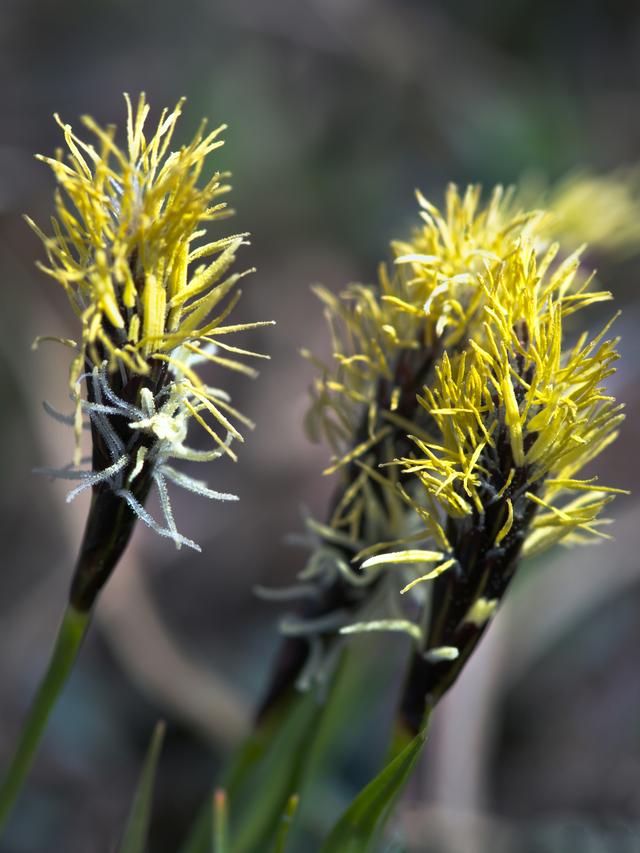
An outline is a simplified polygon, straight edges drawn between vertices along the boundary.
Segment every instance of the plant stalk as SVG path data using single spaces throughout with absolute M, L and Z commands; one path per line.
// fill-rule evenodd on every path
M 90 612 L 80 612 L 70 605 L 65 610 L 48 667 L 39 687 L 30 709 L 18 743 L 17 748 L 0 789 L 0 834 L 2 833 L 33 762 L 51 712 L 67 680 L 77 656 L 90 621 Z

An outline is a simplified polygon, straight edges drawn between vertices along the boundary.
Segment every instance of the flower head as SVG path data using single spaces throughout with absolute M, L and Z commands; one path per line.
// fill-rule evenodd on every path
M 343 633 L 377 630 L 400 630 L 412 636 L 416 650 L 402 704 L 403 715 L 415 731 L 421 724 L 425 708 L 432 707 L 456 678 L 496 610 L 522 558 L 560 542 L 569 543 L 604 538 L 602 511 L 619 491 L 580 474 L 616 437 L 623 410 L 605 388 L 617 360 L 616 339 L 607 338 L 612 320 L 593 338 L 585 331 L 569 344 L 566 320 L 590 305 L 611 299 L 610 292 L 591 289 L 592 279 L 580 267 L 581 250 L 565 256 L 558 244 L 549 244 L 528 229 L 513 234 L 499 261 L 489 257 L 467 276 L 462 300 L 446 286 L 435 320 L 446 340 L 418 399 L 423 419 L 409 437 L 413 447 L 396 458 L 404 475 L 398 489 L 423 528 L 407 550 L 378 549 L 361 564 L 361 571 L 375 576 L 389 566 L 405 576 L 402 592 L 414 598 L 405 618 L 398 618 L 397 608 L 389 608 L 387 616 L 344 626 Z
M 571 253 L 549 239 L 557 220 L 553 211 L 518 209 L 514 194 L 496 188 L 485 205 L 477 185 L 462 193 L 450 185 L 443 212 L 418 193 L 421 223 L 408 240 L 392 242 L 393 272 L 382 266 L 377 285 L 352 285 L 338 298 L 321 288 L 332 335 L 335 363 L 319 367 L 308 424 L 313 437 L 326 437 L 336 456 L 327 473 L 341 473 L 328 526 L 314 524 L 315 550 L 302 580 L 315 582 L 322 591 L 307 623 L 309 637 L 370 631 L 401 631 L 413 638 L 418 662 L 409 697 L 419 697 L 418 723 L 427 693 L 437 698 L 452 681 L 496 610 L 521 558 L 561 541 L 566 543 L 604 537 L 602 511 L 618 491 L 581 476 L 581 470 L 615 438 L 623 413 L 605 388 L 617 358 L 616 341 L 607 338 L 610 323 L 591 340 L 586 332 L 568 346 L 567 327 L 584 307 L 612 298 L 610 293 L 594 289 L 580 262 L 582 249 Z M 301 634 L 305 622 L 296 621 L 293 629 Z
M 88 415 L 93 442 L 91 470 L 65 469 L 54 474 L 82 480 L 70 498 L 86 487 L 111 491 L 129 506 L 135 515 L 178 544 L 189 541 L 177 534 L 166 491 L 165 479 L 209 497 L 227 498 L 168 466 L 169 459 L 211 460 L 224 454 L 236 459 L 231 440 L 243 440 L 237 424 L 253 425 L 232 406 L 227 393 L 204 382 L 197 369 L 203 363 L 256 375 L 241 358 L 260 355 L 226 343 L 228 334 L 267 324 L 226 322 L 240 295 L 236 282 L 250 271 L 230 272 L 239 248 L 246 243 L 246 234 L 219 235 L 206 242 L 207 227 L 229 214 L 220 198 L 229 190 L 224 173 L 201 179 L 207 157 L 223 144 L 219 137 L 225 126 L 206 133 L 204 121 L 190 143 L 172 151 L 172 141 L 183 103 L 182 99 L 172 111 L 164 110 L 156 126 L 146 135 L 149 107 L 143 94 L 134 109 L 127 95 L 126 147 L 118 146 L 115 127 L 102 128 L 88 116 L 81 120 L 95 138 L 93 143 L 84 142 L 56 115 L 69 151 L 40 159 L 51 167 L 58 184 L 51 237 L 28 220 L 43 242 L 49 263 L 40 267 L 62 285 L 81 326 L 80 342 L 67 342 L 75 351 L 70 376 L 76 416 L 53 415 L 76 426 L 76 467 L 78 463 L 83 414 Z M 158 488 L 167 525 L 158 525 L 142 507 L 152 481 Z M 193 423 L 206 432 L 214 444 L 212 450 L 197 450 L 187 445 L 187 432 Z M 83 379 L 87 389 L 85 400 L 80 392 Z
M 380 467 L 411 450 L 409 435 L 426 436 L 427 419 L 416 398 L 444 351 L 453 352 L 463 346 L 470 329 L 483 323 L 482 310 L 486 297 L 480 276 L 498 269 L 513 250 L 514 242 L 528 235 L 532 240 L 542 231 L 549 217 L 543 211 L 521 211 L 514 206 L 512 195 L 497 187 L 486 205 L 481 204 L 480 186 L 470 186 L 462 196 L 453 184 L 447 191 L 445 212 L 441 212 L 418 192 L 421 223 L 409 240 L 392 242 L 393 268 L 381 265 L 376 285 L 351 284 L 338 298 L 324 288 L 315 289 L 325 306 L 333 344 L 333 363 L 327 366 L 305 353 L 321 370 L 313 388 L 313 401 L 306 424 L 313 438 L 325 437 L 334 453 L 334 461 L 325 473 L 342 472 L 342 500 L 337 501 L 332 526 L 354 530 L 370 512 L 365 509 L 367 489 L 370 494 L 372 477 L 381 486 L 395 485 L 397 471 Z M 378 540 L 389 537 L 394 530 L 379 531 Z M 365 538 L 374 545 L 375 532 Z
M 74 366 L 73 380 L 80 374 L 87 354 L 96 365 L 107 359 L 110 372 L 122 364 L 134 373 L 148 375 L 156 360 L 166 360 L 181 344 L 196 346 L 212 334 L 224 334 L 223 318 L 211 314 L 246 271 L 223 279 L 246 235 L 231 235 L 194 247 L 194 243 L 206 234 L 206 225 L 227 215 L 226 205 L 216 200 L 230 189 L 219 172 L 199 187 L 203 166 L 208 155 L 223 144 L 219 137 L 225 125 L 205 134 L 204 122 L 191 143 L 174 152 L 169 149 L 182 107 L 182 99 L 172 112 L 165 110 L 149 140 L 144 133 L 150 107 L 141 94 L 135 113 L 127 95 L 127 145 L 124 151 L 115 143 L 115 127 L 101 128 L 87 115 L 82 122 L 96 136 L 96 146 L 84 142 L 56 115 L 68 148 L 68 156 L 38 157 L 51 166 L 59 186 L 55 196 L 57 217 L 52 220 L 54 234 L 50 238 L 31 223 L 44 242 L 50 264 L 40 267 L 63 286 L 82 325 L 82 342 Z M 194 270 L 194 263 L 207 259 Z
M 575 476 L 615 438 L 623 410 L 605 390 L 605 381 L 614 371 L 617 339 L 605 339 L 611 321 L 592 339 L 585 333 L 568 349 L 563 338 L 565 317 L 589 305 L 610 298 L 609 292 L 591 291 L 586 280 L 574 288 L 579 266 L 578 253 L 565 259 L 552 273 L 549 269 L 558 247 L 552 246 L 539 260 L 531 244 L 521 241 L 498 269 L 485 271 L 480 282 L 483 292 L 483 321 L 464 349 L 450 356 L 446 351 L 435 370 L 433 384 L 425 387 L 419 402 L 430 418 L 432 439 L 414 438 L 415 452 L 400 459 L 405 473 L 416 477 L 427 492 L 431 508 L 432 533 L 449 557 L 454 555 L 458 528 L 473 523 L 486 528 L 482 549 L 503 549 L 516 540 L 526 554 L 533 554 L 557 542 L 604 536 L 598 514 L 618 491 Z

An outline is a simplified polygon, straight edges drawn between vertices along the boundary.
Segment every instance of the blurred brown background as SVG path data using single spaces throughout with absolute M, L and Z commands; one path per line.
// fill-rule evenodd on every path
M 252 597 L 253 584 L 285 584 L 301 566 L 304 555 L 283 543 L 284 534 L 299 530 L 302 504 L 322 518 L 331 483 L 319 476 L 327 453 L 307 443 L 301 424 L 312 373 L 297 351 L 304 346 L 326 355 L 329 341 L 309 284 L 320 281 L 337 290 L 352 279 L 370 281 L 391 237 L 404 235 L 415 220 L 414 187 L 439 200 L 447 181 L 513 182 L 525 175 L 545 184 L 581 166 L 605 172 L 640 161 L 640 6 L 633 0 L 439 2 L 422 0 L 201 0 L 192 3 L 58 0 L 4 0 L 0 6 L 0 401 L 2 559 L 0 563 L 0 763 L 3 767 L 43 668 L 62 607 L 88 499 L 65 505 L 65 486 L 31 474 L 32 467 L 69 462 L 72 434 L 43 415 L 41 400 L 66 408 L 67 353 L 49 343 L 33 354 L 29 347 L 36 334 L 76 334 L 62 291 L 33 267 L 43 250 L 20 217 L 25 211 L 44 224 L 51 210 L 52 177 L 32 153 L 50 153 L 62 141 L 52 111 L 75 125 L 82 113 L 124 125 L 123 91 L 146 91 L 155 113 L 185 93 L 189 98 L 179 132 L 187 140 L 202 115 L 230 126 L 215 166 L 233 171 L 234 229 L 253 232 L 244 263 L 258 267 L 236 312 L 237 320 L 275 319 L 278 327 L 245 334 L 242 343 L 273 355 L 257 381 L 224 376 L 236 405 L 258 422 L 235 465 L 226 461 L 210 466 L 207 476 L 212 487 L 240 494 L 240 504 L 211 504 L 186 492 L 174 498 L 178 527 L 203 545 L 203 555 L 181 552 L 143 528 L 101 602 L 99 616 L 54 719 L 3 850 L 84 853 L 114 850 L 153 722 L 162 715 L 170 725 L 158 783 L 152 851 L 172 852 L 242 728 L 265 681 L 276 642 L 277 608 Z M 395 851 L 535 851 L 640 850 L 640 594 L 638 497 L 616 501 L 615 544 L 549 555 L 524 575 L 466 674 L 440 711 L 428 755 L 401 811 Z M 629 405 L 621 440 L 594 466 L 605 482 L 628 489 L 638 482 L 639 260 L 601 251 L 588 256 L 625 311 L 619 323 L 622 358 L 614 392 Z M 367 723 L 353 720 L 343 771 L 317 800 L 318 826 L 326 825 L 375 767 L 366 742 Z M 300 850 L 314 850 L 313 828 Z M 611 312 L 605 305 L 594 326 Z

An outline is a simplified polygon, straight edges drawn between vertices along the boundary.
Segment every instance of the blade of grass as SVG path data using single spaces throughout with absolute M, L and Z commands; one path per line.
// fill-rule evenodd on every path
M 154 786 L 158 762 L 165 733 L 165 726 L 164 722 L 159 722 L 156 726 L 150 742 L 134 796 L 125 831 L 117 853 L 143 853 L 147 845 Z
M 315 722 L 321 710 L 315 695 L 291 693 L 283 704 L 251 734 L 223 780 L 224 788 L 229 801 L 233 804 L 232 817 L 233 832 L 231 850 L 235 853 L 259 849 L 256 845 L 269 843 L 263 839 L 272 839 L 277 825 L 291 793 L 305 756 L 305 745 L 311 738 Z M 205 807 L 201 808 L 187 837 L 178 853 L 209 853 L 212 835 L 215 831 L 210 797 Z
M 213 853 L 229 853 L 228 818 L 228 806 L 227 795 L 225 791 L 221 789 L 216 789 L 213 799 Z
M 426 731 L 423 731 L 372 780 L 357 796 L 336 824 L 321 848 L 321 853 L 365 853 L 370 850 L 373 843 L 378 840 L 397 798 L 403 789 L 420 754 L 426 738 Z
M 285 853 L 292 823 L 299 804 L 299 796 L 296 794 L 290 797 L 284 812 L 281 818 L 277 833 L 273 850 L 273 853 Z

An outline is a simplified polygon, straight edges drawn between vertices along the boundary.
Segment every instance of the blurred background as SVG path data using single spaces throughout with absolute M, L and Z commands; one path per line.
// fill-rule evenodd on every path
M 203 545 L 203 555 L 177 551 L 146 529 L 139 529 L 126 558 L 102 597 L 96 622 L 52 724 L 2 850 L 12 853 L 112 851 L 117 843 L 153 723 L 161 716 L 170 726 L 159 773 L 151 851 L 173 852 L 230 751 L 245 730 L 277 645 L 277 607 L 254 598 L 254 584 L 286 584 L 303 565 L 304 553 L 286 546 L 284 536 L 301 529 L 301 506 L 322 519 L 332 484 L 320 475 L 328 454 L 306 440 L 301 426 L 313 369 L 297 355 L 302 346 L 327 356 L 329 336 L 309 285 L 320 281 L 337 291 L 351 280 L 372 281 L 391 237 L 405 235 L 416 221 L 415 186 L 439 204 L 448 181 L 515 182 L 544 189 L 580 168 L 603 174 L 637 167 L 640 160 L 640 7 L 635 0 L 584 0 L 580 4 L 525 0 L 457 0 L 200 0 L 192 3 L 58 0 L 4 0 L 0 6 L 0 441 L 2 556 L 0 567 L 0 766 L 4 766 L 49 653 L 67 589 L 88 499 L 65 505 L 65 486 L 31 474 L 36 465 L 62 466 L 72 457 L 72 435 L 43 414 L 42 399 L 67 410 L 67 351 L 50 344 L 29 350 L 38 333 L 73 337 L 76 330 L 62 290 L 33 267 L 43 250 L 20 216 L 27 211 L 45 227 L 52 208 L 52 175 L 32 154 L 52 152 L 63 141 L 51 113 L 75 125 L 85 112 L 101 122 L 125 123 L 122 92 L 146 91 L 155 112 L 189 96 L 177 136 L 186 142 L 202 116 L 230 126 L 215 166 L 233 171 L 234 229 L 253 232 L 244 260 L 259 271 L 246 282 L 237 320 L 276 319 L 278 327 L 247 333 L 240 344 L 272 354 L 258 381 L 224 376 L 236 405 L 258 423 L 235 464 L 220 460 L 206 474 L 213 488 L 240 494 L 240 504 L 212 504 L 183 492 L 174 503 L 179 530 Z M 526 570 L 459 684 L 441 706 L 426 756 L 398 814 L 394 851 L 640 851 L 640 552 L 639 497 L 616 500 L 613 544 L 551 554 Z M 621 438 L 593 467 L 604 482 L 627 489 L 639 482 L 640 262 L 632 249 L 621 253 L 614 240 L 587 255 L 625 312 L 617 324 L 622 356 L 614 391 L 629 407 Z M 361 714 L 346 729 L 341 768 L 314 800 L 318 828 L 325 827 L 373 771 L 385 746 L 371 750 L 370 725 Z M 585 225 L 611 223 L 606 203 L 582 206 Z M 588 318 L 595 328 L 612 312 L 607 305 Z M 386 714 L 379 700 L 370 717 Z

